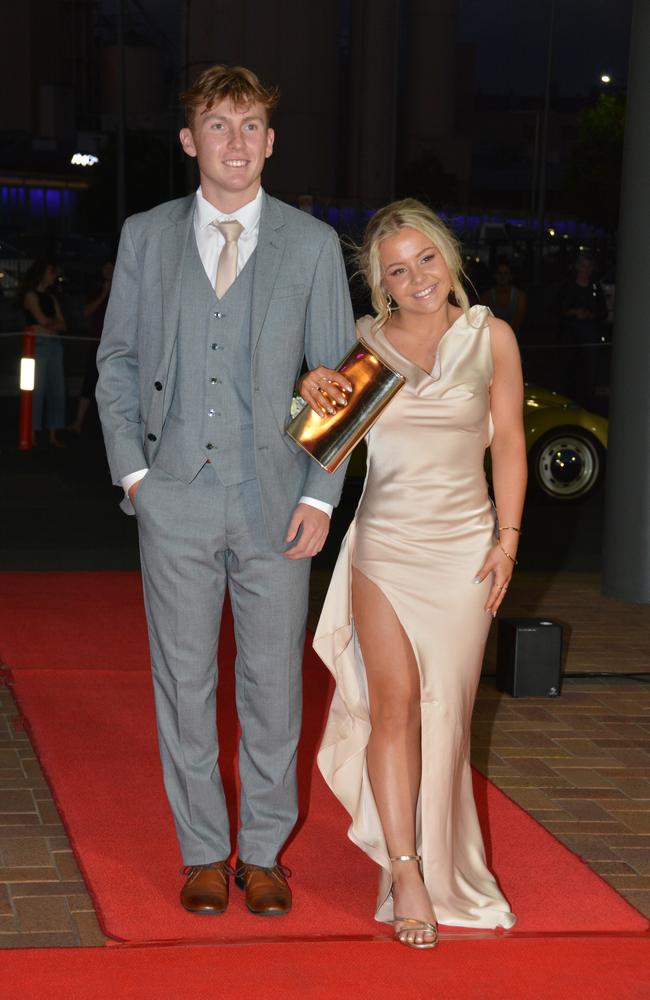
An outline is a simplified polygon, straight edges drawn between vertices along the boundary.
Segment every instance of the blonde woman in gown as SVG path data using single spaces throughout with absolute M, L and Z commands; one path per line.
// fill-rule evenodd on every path
M 514 570 L 526 479 L 521 365 L 513 331 L 481 305 L 470 308 L 460 281 L 461 263 L 455 239 L 433 212 L 411 199 L 382 208 L 369 222 L 360 258 L 377 316 L 360 319 L 357 333 L 408 380 L 367 435 L 368 469 L 363 494 L 339 555 L 313 643 L 337 683 L 317 761 L 324 778 L 353 819 L 347 835 L 381 867 L 376 919 L 394 924 L 396 939 L 411 947 L 432 948 L 437 940 L 436 923 L 475 928 L 511 927 L 516 919 L 487 865 L 473 794 L 469 758 L 470 723 L 486 637 Z M 342 400 L 334 371 L 322 368 L 307 373 L 301 384 L 302 395 L 317 411 Z M 483 464 L 487 445 L 491 451 L 497 518 L 488 494 Z

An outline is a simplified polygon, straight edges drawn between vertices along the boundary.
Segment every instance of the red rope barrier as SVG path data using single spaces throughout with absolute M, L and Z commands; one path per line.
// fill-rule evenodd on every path
M 23 335 L 21 367 L 21 382 L 19 436 L 19 446 L 21 450 L 30 450 L 32 446 L 32 407 L 33 389 L 24 387 L 23 377 L 25 367 L 23 363 L 23 359 L 34 359 L 35 339 L 33 326 L 26 326 Z

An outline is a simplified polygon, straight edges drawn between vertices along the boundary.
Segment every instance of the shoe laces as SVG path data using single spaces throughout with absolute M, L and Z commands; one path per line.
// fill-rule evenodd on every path
M 249 872 L 260 871 L 264 872 L 270 877 L 279 880 L 277 876 L 282 876 L 285 880 L 292 876 L 292 871 L 288 867 L 281 864 L 277 864 L 270 868 L 247 863 L 240 863 L 235 872 L 236 877 L 244 879 Z
M 180 869 L 180 873 L 187 877 L 193 876 L 200 871 L 206 869 L 212 869 L 220 871 L 227 876 L 234 875 L 234 871 L 227 861 L 222 861 L 203 864 L 185 866 Z

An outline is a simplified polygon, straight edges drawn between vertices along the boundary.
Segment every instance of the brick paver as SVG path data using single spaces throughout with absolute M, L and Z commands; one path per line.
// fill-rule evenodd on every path
M 0 687 L 0 947 L 43 947 L 100 945 L 105 942 L 90 898 L 73 856 L 70 845 L 43 774 L 25 732 L 15 725 L 18 713 L 9 687 Z
M 497 692 L 489 677 L 480 684 L 473 721 L 473 763 L 489 778 L 646 915 L 650 916 L 650 683 L 618 677 L 566 679 L 559 699 L 515 699 Z M 0 687 L 0 947 L 97 946 L 105 940 L 51 795 L 25 732 L 15 725 L 18 713 L 9 687 Z M 509 592 L 504 613 L 510 616 L 553 618 L 571 624 L 564 665 L 567 673 L 650 672 L 650 607 L 623 605 L 600 596 L 596 576 L 564 574 L 556 577 L 522 574 Z M 309 624 L 314 625 L 327 581 L 325 574 L 313 574 Z M 495 642 L 492 635 L 486 652 L 485 671 L 494 670 Z
M 650 683 L 622 678 L 566 680 L 563 693 L 558 699 L 515 699 L 501 695 L 485 681 L 481 684 L 477 698 L 475 726 L 479 727 L 479 740 L 485 743 L 487 738 L 484 718 L 490 715 L 492 731 L 489 754 L 475 745 L 473 762 L 500 788 L 573 851 L 586 860 L 599 875 L 646 915 L 650 914 L 650 782 L 629 777 L 629 769 L 624 760 L 613 761 L 602 752 L 599 739 L 587 739 L 583 728 L 576 733 L 574 741 L 566 736 L 567 717 L 578 703 L 592 718 L 605 717 L 617 727 L 620 723 L 619 709 L 633 701 L 637 717 L 650 724 Z M 537 706 L 543 706 L 547 742 L 539 753 L 534 749 L 535 735 L 521 727 L 522 710 L 534 725 L 539 721 L 534 713 Z M 521 757 L 511 741 L 522 740 Z M 501 746 L 504 735 L 509 736 L 508 747 Z

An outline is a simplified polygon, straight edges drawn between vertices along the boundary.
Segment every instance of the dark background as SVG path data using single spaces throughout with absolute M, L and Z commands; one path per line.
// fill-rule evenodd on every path
M 216 62 L 243 63 L 283 90 L 275 120 L 276 148 L 263 179 L 268 191 L 325 219 L 344 236 L 357 237 L 373 209 L 400 195 L 420 196 L 448 219 L 462 241 L 468 271 L 478 293 L 489 285 L 496 257 L 506 253 L 530 306 L 520 338 L 526 376 L 552 389 L 566 389 L 556 307 L 557 294 L 582 246 L 592 250 L 610 295 L 615 285 L 617 221 L 631 9 L 629 0 L 279 0 L 24 0 L 0 5 L 0 439 L 7 524 L 16 526 L 5 547 L 8 564 L 61 565 L 66 557 L 81 565 L 124 565 L 136 561 L 133 524 L 116 511 L 95 414 L 91 413 L 80 439 L 70 439 L 65 453 L 17 451 L 19 336 L 23 318 L 14 297 L 21 277 L 34 257 L 54 256 L 62 270 L 58 289 L 70 333 L 82 339 L 66 341 L 66 376 L 71 420 L 91 343 L 82 310 L 102 260 L 113 252 L 123 216 L 194 190 L 196 166 L 180 152 L 178 92 L 202 69 Z M 536 542 L 524 544 L 522 563 L 535 567 L 598 568 L 602 496 L 598 490 L 586 505 L 562 509 L 530 500 Z M 592 408 L 607 414 L 611 324 L 605 323 Z M 93 155 L 98 161 L 87 168 L 70 163 L 75 151 Z M 357 311 L 366 307 L 358 286 L 353 286 Z M 348 508 L 354 503 L 356 486 L 350 485 Z
M 622 119 L 632 0 L 491 0 L 228 0 L 29 0 L 3 3 L 0 39 L 0 145 L 2 156 L 0 235 L 27 250 L 84 236 L 113 241 L 122 221 L 118 209 L 131 213 L 192 190 L 195 168 L 180 152 L 178 94 L 201 69 L 216 62 L 243 63 L 282 88 L 282 99 L 274 122 L 278 142 L 264 178 L 267 189 L 291 202 L 307 195 L 336 228 L 356 228 L 373 208 L 400 194 L 419 194 L 448 214 L 468 245 L 481 240 L 481 226 L 492 218 L 508 222 L 524 241 L 534 229 L 539 205 L 541 160 L 545 166 L 545 229 L 551 258 L 553 228 L 559 240 L 603 242 L 615 235 L 619 175 L 614 168 L 623 135 L 612 124 Z M 612 138 L 612 149 L 598 143 L 598 174 L 608 173 L 608 187 L 593 191 L 588 143 L 600 130 Z M 117 162 L 120 121 L 126 131 L 126 205 L 118 205 Z M 541 149 L 545 90 L 550 66 L 547 148 Z M 71 166 L 74 151 L 98 156 L 93 167 Z M 120 88 L 120 53 L 124 53 L 123 97 Z

